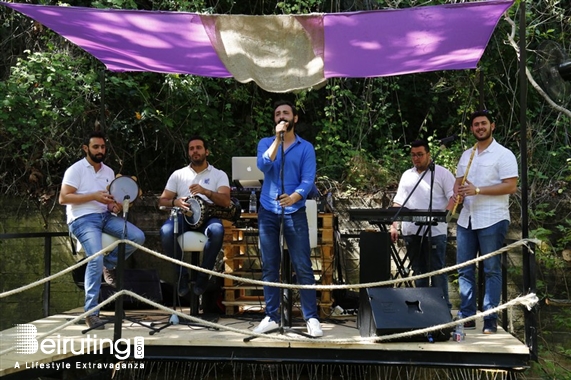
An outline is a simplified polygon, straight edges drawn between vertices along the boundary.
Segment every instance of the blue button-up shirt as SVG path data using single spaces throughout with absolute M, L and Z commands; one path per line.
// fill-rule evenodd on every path
M 284 175 L 283 192 L 280 173 L 282 158 L 282 146 L 278 147 L 278 151 L 276 156 L 275 161 L 271 161 L 269 156 L 266 152 L 275 140 L 276 136 L 264 138 L 259 142 L 257 152 L 257 166 L 265 174 L 260 197 L 260 204 L 267 210 L 277 214 L 281 213 L 282 209 L 277 200 L 278 196 L 284 193 L 289 194 L 296 192 L 301 195 L 303 199 L 284 209 L 285 214 L 290 214 L 295 212 L 305 205 L 305 201 L 314 187 L 316 171 L 316 162 L 315 151 L 313 145 L 307 141 L 296 135 L 295 141 L 285 150 Z

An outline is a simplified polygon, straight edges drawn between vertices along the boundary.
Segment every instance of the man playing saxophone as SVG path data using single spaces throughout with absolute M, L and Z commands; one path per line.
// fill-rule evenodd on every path
M 464 152 L 457 166 L 455 193 L 463 203 L 457 224 L 457 260 L 459 264 L 474 259 L 478 253 L 483 256 L 499 249 L 503 246 L 510 220 L 509 205 L 509 195 L 517 191 L 518 168 L 517 161 L 514 154 L 495 140 L 493 134 L 496 126 L 489 111 L 475 111 L 470 118 L 470 129 L 477 141 L 475 147 Z M 483 261 L 485 288 L 483 299 L 483 312 L 498 307 L 500 301 L 502 277 L 501 268 L 501 255 L 496 255 Z M 459 316 L 464 318 L 475 315 L 477 310 L 476 299 L 475 265 L 473 264 L 459 269 L 459 289 L 461 301 Z M 483 334 L 492 334 L 497 332 L 497 314 L 490 314 L 484 318 Z M 464 329 L 475 329 L 475 321 L 464 322 Z

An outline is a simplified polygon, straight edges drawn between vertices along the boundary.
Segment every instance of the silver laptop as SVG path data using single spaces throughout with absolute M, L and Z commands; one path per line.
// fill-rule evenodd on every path
M 262 172 L 257 167 L 257 157 L 253 156 L 254 157 L 232 157 L 232 182 L 242 188 L 260 188 L 262 184 L 264 176 Z

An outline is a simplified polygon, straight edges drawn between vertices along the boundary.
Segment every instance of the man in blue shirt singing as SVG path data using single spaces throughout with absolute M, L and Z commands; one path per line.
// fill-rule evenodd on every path
M 265 174 L 261 192 L 258 219 L 259 235 L 261 251 L 263 281 L 280 283 L 281 248 L 280 243 L 280 228 L 283 214 L 284 230 L 284 237 L 298 283 L 302 285 L 314 285 L 315 281 L 310 258 L 311 252 L 305 202 L 314 185 L 316 170 L 315 150 L 312 144 L 295 134 L 295 125 L 298 120 L 297 108 L 289 101 L 278 101 L 274 105 L 275 136 L 260 139 L 257 150 L 257 166 Z M 281 316 L 279 312 L 281 289 L 273 286 L 264 286 L 264 294 L 266 305 L 266 316 L 253 331 L 258 334 L 278 329 Z M 308 334 L 314 337 L 319 337 L 323 335 L 317 312 L 316 289 L 301 289 L 300 293 L 302 312 L 307 325 Z M 283 176 L 281 172 L 283 162 Z M 284 155 L 281 148 L 282 142 Z

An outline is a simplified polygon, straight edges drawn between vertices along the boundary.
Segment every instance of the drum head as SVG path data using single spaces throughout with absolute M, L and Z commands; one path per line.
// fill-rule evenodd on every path
M 189 204 L 189 208 L 191 212 L 187 213 L 187 222 L 191 225 L 195 225 L 200 221 L 202 213 L 202 208 L 200 202 L 196 199 L 192 197 L 189 197 L 185 202 Z
M 137 198 L 139 193 L 139 189 L 136 181 L 129 177 L 125 176 L 121 176 L 113 180 L 109 187 L 109 192 L 114 198 L 116 202 L 122 202 L 127 195 L 129 198 L 130 203 L 134 202 Z

